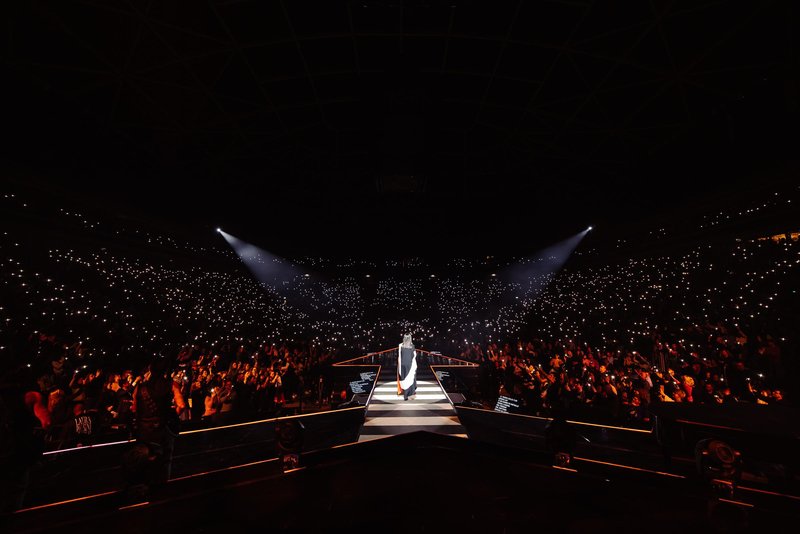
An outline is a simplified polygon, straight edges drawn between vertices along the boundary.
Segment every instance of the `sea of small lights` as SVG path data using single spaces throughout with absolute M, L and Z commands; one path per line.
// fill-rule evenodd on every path
M 740 222 L 744 220 L 750 219 L 762 214 L 767 211 L 789 207 L 792 203 L 792 198 L 785 195 L 775 192 L 773 196 L 759 202 L 754 202 L 748 207 L 737 206 L 712 214 L 703 216 L 703 222 L 700 226 L 701 229 L 710 228 L 730 223 L 736 221 Z
M 228 268 L 217 269 L 173 263 L 162 258 L 126 254 L 114 248 L 88 244 L 53 247 L 33 254 L 36 245 L 11 226 L 0 235 L 0 283 L 4 296 L 0 310 L 0 322 L 7 331 L 54 334 L 79 345 L 87 358 L 121 358 L 128 354 L 176 352 L 188 343 L 211 347 L 233 342 L 278 343 L 308 340 L 326 349 L 343 346 L 366 351 L 393 345 L 404 331 L 413 331 L 421 346 L 457 350 L 492 341 L 517 338 L 580 339 L 607 346 L 634 345 L 657 330 L 675 333 L 676 340 L 682 343 L 680 332 L 710 324 L 778 331 L 783 342 L 788 334 L 777 311 L 786 299 L 795 299 L 800 250 L 797 242 L 743 241 L 711 245 L 704 244 L 679 255 L 634 259 L 598 267 L 567 268 L 562 271 L 507 280 L 490 272 L 471 278 L 421 273 L 427 265 L 423 259 L 385 262 L 388 267 L 413 267 L 415 275 L 352 276 L 345 271 L 350 268 L 376 268 L 375 261 L 302 258 L 293 262 L 300 267 L 337 267 L 345 270 L 344 275 L 321 278 L 300 272 L 278 289 L 258 282 L 237 266 L 238 258 L 222 245 L 217 249 L 191 245 L 167 236 L 116 227 L 72 209 L 63 208 L 47 214 L 48 219 L 97 236 L 133 236 L 146 245 L 214 255 L 229 262 Z M 448 266 L 466 270 L 491 264 L 501 269 L 508 263 L 494 263 L 488 258 L 450 260 Z M 17 209 L 36 210 L 35 203 L 7 193 L 3 198 Z M 534 265 L 541 259 L 529 258 L 517 265 Z M 736 215 L 747 216 L 752 212 L 747 208 Z

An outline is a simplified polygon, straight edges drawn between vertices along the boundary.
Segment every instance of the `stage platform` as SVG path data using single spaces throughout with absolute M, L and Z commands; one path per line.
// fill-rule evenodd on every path
M 458 532 L 580 532 L 592 530 L 625 530 L 645 526 L 649 532 L 676 532 L 691 524 L 693 530 L 753 526 L 778 532 L 786 520 L 796 524 L 796 515 L 772 512 L 768 513 L 710 499 L 704 487 L 688 485 L 683 481 L 642 472 L 603 470 L 566 470 L 552 467 L 546 455 L 425 432 L 417 432 L 305 454 L 302 469 L 283 474 L 274 460 L 171 482 L 146 503 L 122 503 L 115 494 L 16 514 L 5 524 L 4 532 L 99 532 L 134 533 L 172 530 L 193 532 L 244 531 L 305 531 L 322 532 L 363 529 L 387 531 Z
M 418 351 L 417 389 L 415 397 L 405 401 L 402 393 L 398 395 L 397 380 L 397 349 L 384 353 L 377 384 L 367 406 L 366 418 L 359 436 L 360 442 L 417 431 L 425 431 L 467 438 L 467 432 L 460 423 L 456 412 L 433 372 L 426 351 Z

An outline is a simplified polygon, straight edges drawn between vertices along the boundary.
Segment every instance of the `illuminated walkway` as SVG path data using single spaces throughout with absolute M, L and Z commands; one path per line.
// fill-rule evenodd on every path
M 402 394 L 397 396 L 396 367 L 396 356 L 386 358 L 379 380 L 366 412 L 366 420 L 360 433 L 359 442 L 420 430 L 463 437 L 467 437 L 464 427 L 460 424 L 456 413 L 427 365 L 421 365 L 417 375 L 417 387 L 416 398 L 405 401 Z

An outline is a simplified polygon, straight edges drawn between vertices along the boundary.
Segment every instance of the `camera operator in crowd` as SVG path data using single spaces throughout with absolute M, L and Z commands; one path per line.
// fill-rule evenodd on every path
M 130 477 L 130 489 L 135 493 L 145 493 L 155 486 L 161 486 L 169 480 L 171 471 L 171 463 L 175 439 L 178 434 L 179 415 L 186 407 L 180 388 L 169 376 L 166 358 L 158 357 L 149 366 L 149 378 L 135 387 L 131 409 L 135 417 L 135 428 L 136 444 L 127 455 L 125 460 L 126 468 Z

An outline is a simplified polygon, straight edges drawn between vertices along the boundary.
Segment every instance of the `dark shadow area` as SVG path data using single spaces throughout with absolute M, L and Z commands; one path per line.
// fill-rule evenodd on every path
M 9 531 L 30 532 L 60 529 L 91 531 L 107 529 L 112 516 L 116 532 L 139 532 L 156 527 L 160 530 L 185 529 L 195 532 L 213 532 L 218 530 L 323 531 L 363 529 L 469 532 L 530 532 L 531 525 L 548 532 L 579 532 L 588 529 L 613 530 L 647 523 L 649 532 L 673 532 L 690 524 L 697 529 L 740 527 L 778 528 L 789 516 L 753 510 L 745 512 L 734 506 L 722 511 L 724 504 L 709 498 L 703 487 L 680 481 L 640 473 L 611 475 L 603 471 L 577 473 L 549 468 L 546 455 L 420 432 L 359 445 L 309 454 L 303 457 L 304 469 L 279 476 L 274 465 L 254 466 L 170 484 L 161 495 L 142 506 L 118 511 L 113 497 L 14 516 Z

